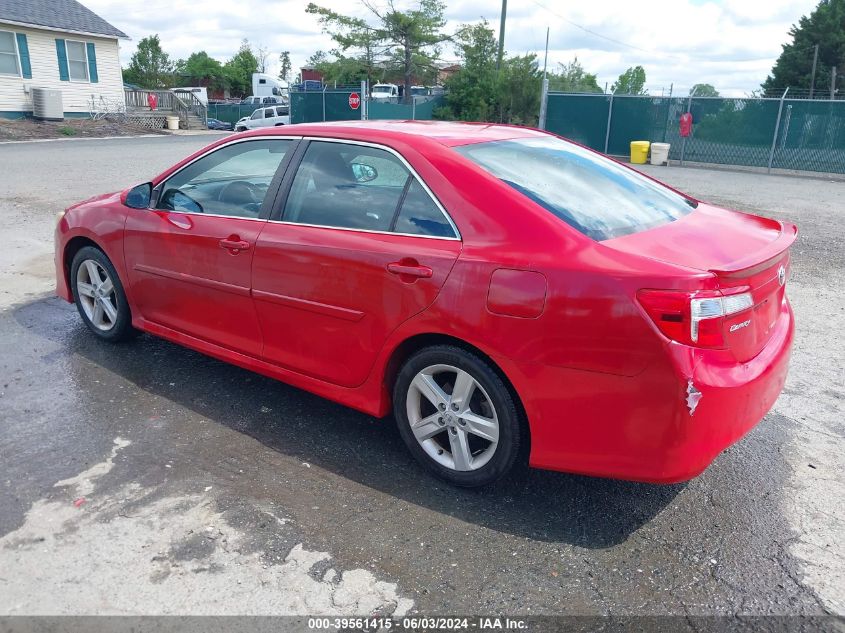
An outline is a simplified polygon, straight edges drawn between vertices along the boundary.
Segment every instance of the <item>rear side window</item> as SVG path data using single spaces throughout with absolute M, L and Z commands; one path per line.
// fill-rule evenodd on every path
M 455 237 L 455 232 L 440 210 L 418 181 L 413 180 L 409 186 L 394 228 L 397 233 L 443 237 Z
M 399 158 L 390 152 L 379 148 L 334 142 L 311 141 L 295 175 L 282 215 L 285 221 L 318 226 L 443 237 L 456 237 L 454 229 L 430 195 Z
M 647 230 L 676 220 L 690 213 L 695 206 L 694 202 L 624 166 L 593 152 L 558 138 L 548 137 L 489 142 L 456 147 L 457 151 L 587 236 L 599 241 Z

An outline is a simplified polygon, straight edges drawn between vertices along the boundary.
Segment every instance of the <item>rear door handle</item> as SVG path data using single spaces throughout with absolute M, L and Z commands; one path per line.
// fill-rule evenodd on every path
M 416 278 L 431 278 L 433 274 L 432 269 L 424 265 L 399 262 L 388 263 L 387 268 L 388 272 L 401 276 Z
M 249 242 L 239 239 L 238 236 L 231 236 L 218 242 L 220 247 L 230 251 L 239 252 L 244 250 L 248 250 L 251 246 Z

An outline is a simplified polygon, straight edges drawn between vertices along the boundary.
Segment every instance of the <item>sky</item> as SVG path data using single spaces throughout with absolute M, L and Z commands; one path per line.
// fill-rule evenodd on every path
M 542 67 L 547 26 L 549 30 L 548 68 L 553 71 L 577 56 L 586 71 L 597 74 L 600 86 L 610 85 L 628 66 L 643 65 L 647 74 L 647 87 L 652 94 L 686 95 L 694 83 L 711 83 L 725 96 L 744 96 L 760 86 L 788 39 L 789 28 L 816 6 L 818 0 L 595 0 L 588 2 L 569 0 L 508 0 L 505 48 L 511 54 L 537 53 Z M 290 51 L 293 66 L 297 70 L 315 50 L 332 50 L 332 41 L 323 33 L 316 19 L 304 11 L 308 1 L 284 0 L 206 0 L 202 3 L 179 0 L 82 0 L 84 4 L 131 37 L 121 42 L 121 61 L 126 67 L 141 37 L 158 32 L 164 49 L 176 60 L 201 49 L 222 62 L 235 54 L 243 38 L 269 49 L 269 70 L 278 73 L 278 55 L 283 50 Z M 498 35 L 501 6 L 500 0 L 447 0 L 447 32 L 486 17 Z M 339 12 L 366 18 L 369 12 L 359 0 L 315 0 Z M 448 45 L 440 56 L 447 62 L 458 58 Z M 394 0 L 398 8 L 409 7 L 414 0 Z

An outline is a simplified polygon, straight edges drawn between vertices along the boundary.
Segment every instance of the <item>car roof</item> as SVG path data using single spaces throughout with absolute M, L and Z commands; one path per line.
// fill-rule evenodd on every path
M 405 140 L 409 141 L 423 138 L 450 147 L 483 142 L 521 138 L 544 137 L 548 133 L 524 127 L 497 124 L 433 121 L 387 120 L 371 120 L 367 121 L 342 121 L 322 123 L 311 123 L 290 125 L 278 130 L 280 134 L 297 134 L 319 136 L 341 135 L 352 140 L 371 141 Z

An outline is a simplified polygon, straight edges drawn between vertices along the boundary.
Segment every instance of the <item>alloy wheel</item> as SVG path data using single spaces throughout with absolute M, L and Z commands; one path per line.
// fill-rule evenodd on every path
M 106 270 L 97 262 L 91 259 L 85 259 L 78 268 L 76 278 L 76 287 L 79 302 L 88 320 L 99 330 L 106 332 L 114 328 L 118 317 L 118 311 L 114 285 Z
M 407 415 L 412 433 L 425 452 L 436 462 L 449 469 L 459 471 L 472 471 L 483 467 L 494 455 L 499 439 L 499 421 L 493 402 L 482 386 L 469 372 L 447 364 L 430 365 L 418 372 L 409 386 L 406 398 Z

